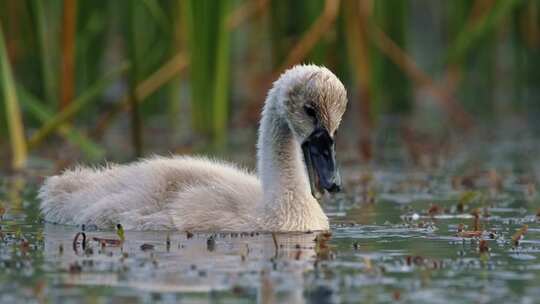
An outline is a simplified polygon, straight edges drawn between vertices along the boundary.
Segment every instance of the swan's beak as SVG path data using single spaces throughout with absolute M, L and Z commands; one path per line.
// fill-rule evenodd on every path
M 312 195 L 317 199 L 321 199 L 325 189 L 329 192 L 338 192 L 341 188 L 341 178 L 336 164 L 335 155 L 335 148 L 334 141 L 324 128 L 318 127 L 302 144 L 302 148 L 309 177 Z

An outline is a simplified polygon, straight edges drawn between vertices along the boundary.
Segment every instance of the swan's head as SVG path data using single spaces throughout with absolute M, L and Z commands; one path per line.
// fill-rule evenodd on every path
M 303 65 L 294 67 L 283 74 L 277 82 L 281 88 L 281 101 L 278 107 L 282 115 L 286 120 L 296 139 L 302 148 L 307 171 L 309 176 L 312 193 L 316 198 L 320 198 L 325 190 L 332 192 L 340 191 L 341 181 L 335 159 L 335 137 L 347 104 L 346 90 L 341 82 L 331 71 L 326 68 L 313 65 Z

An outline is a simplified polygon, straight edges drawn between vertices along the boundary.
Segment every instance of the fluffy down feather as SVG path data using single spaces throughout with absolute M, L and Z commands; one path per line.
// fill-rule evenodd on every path
M 126 229 L 141 230 L 166 230 L 170 229 L 189 230 L 252 230 L 259 229 L 252 213 L 258 200 L 263 196 L 258 178 L 246 171 L 230 164 L 204 158 L 184 157 L 155 157 L 127 165 L 111 165 L 101 168 L 90 168 L 78 167 L 64 172 L 60 175 L 47 178 L 39 193 L 42 213 L 46 221 L 71 225 L 95 225 L 100 228 L 109 228 L 120 222 Z

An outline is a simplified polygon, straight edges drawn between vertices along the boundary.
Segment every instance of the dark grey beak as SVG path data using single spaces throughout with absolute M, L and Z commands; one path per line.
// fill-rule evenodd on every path
M 324 128 L 318 127 L 313 132 L 302 144 L 302 148 L 309 178 L 312 194 L 316 199 L 320 199 L 326 190 L 329 192 L 337 192 L 341 190 L 341 180 L 335 158 L 335 145 L 333 140 Z

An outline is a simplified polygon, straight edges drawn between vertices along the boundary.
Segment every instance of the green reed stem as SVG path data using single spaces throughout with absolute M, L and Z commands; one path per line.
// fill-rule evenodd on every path
M 24 132 L 24 126 L 21 112 L 19 106 L 19 102 L 17 97 L 15 84 L 11 66 L 9 60 L 4 38 L 3 29 L 0 22 L 0 83 L 3 90 L 4 102 L 6 110 L 6 119 L 9 132 L 12 155 L 12 167 L 15 171 L 25 167 L 27 158 L 27 150 Z

